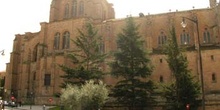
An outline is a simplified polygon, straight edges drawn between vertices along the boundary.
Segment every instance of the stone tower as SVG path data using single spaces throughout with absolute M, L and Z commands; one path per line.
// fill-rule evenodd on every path
M 217 3 L 216 0 L 209 0 L 210 5 L 210 9 L 211 8 L 215 7 Z
M 58 21 L 68 19 L 77 18 L 81 18 L 85 17 L 95 19 L 93 20 L 98 20 L 102 21 L 107 19 L 111 19 L 115 18 L 115 15 L 113 7 L 112 7 L 113 5 L 109 3 L 105 0 L 52 0 L 50 8 L 50 22 Z

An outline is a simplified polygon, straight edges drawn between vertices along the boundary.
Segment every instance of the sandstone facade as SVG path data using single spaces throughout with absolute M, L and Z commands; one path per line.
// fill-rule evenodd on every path
M 6 83 L 7 95 L 9 99 L 13 94 L 18 100 L 22 100 L 25 102 L 31 101 L 37 104 L 46 104 L 50 98 L 54 98 L 51 104 L 59 104 L 59 100 L 53 97 L 56 93 L 60 92 L 60 85 L 62 81 L 60 77 L 64 72 L 59 68 L 58 64 L 72 65 L 66 56 L 70 51 L 74 50 L 74 46 L 70 39 L 75 39 L 78 34 L 77 29 L 82 29 L 86 22 L 92 22 L 98 30 L 98 34 L 103 37 L 104 51 L 106 53 L 116 50 L 116 43 L 117 35 L 121 30 L 125 23 L 125 19 L 114 19 L 114 10 L 111 5 L 105 0 L 53 0 L 51 4 L 50 17 L 50 22 L 41 22 L 41 29 L 39 32 L 35 33 L 28 32 L 24 34 L 18 34 L 15 36 L 13 50 L 11 54 L 10 62 L 7 66 Z M 186 54 L 189 62 L 189 67 L 198 80 L 200 80 L 200 75 L 198 61 L 198 53 L 196 48 L 198 43 L 197 36 L 198 36 L 196 24 L 187 20 L 187 27 L 183 28 L 180 24 L 183 16 L 191 19 L 198 20 L 198 26 L 201 48 L 202 60 L 204 79 L 204 85 L 207 104 L 220 104 L 220 100 L 215 97 L 220 97 L 220 67 L 220 6 L 216 4 L 216 0 L 210 0 L 210 8 L 198 9 L 183 11 L 170 12 L 161 14 L 147 15 L 138 17 L 134 17 L 136 23 L 140 25 L 140 34 L 145 41 L 145 49 L 150 52 L 151 61 L 154 67 L 153 73 L 151 77 L 157 83 L 169 83 L 173 78 L 166 61 L 166 57 L 161 52 L 161 47 L 169 37 L 169 29 L 173 24 L 176 29 L 178 44 L 187 48 Z M 109 84 L 114 84 L 117 80 L 107 75 L 104 81 Z M 109 66 L 104 66 L 102 70 L 109 71 Z

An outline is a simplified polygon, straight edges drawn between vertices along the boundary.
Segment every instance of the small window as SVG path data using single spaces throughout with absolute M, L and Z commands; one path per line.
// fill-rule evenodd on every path
M 45 74 L 44 82 L 44 86 L 50 86 L 51 80 L 51 74 Z
M 203 33 L 203 42 L 206 43 L 210 43 L 211 42 L 210 33 L 206 27 L 205 30 Z
M 161 63 L 163 63 L 163 59 L 161 57 L 160 62 Z
M 214 55 L 211 55 L 211 60 L 214 60 Z
M 214 72 L 212 75 L 212 82 L 215 83 L 217 82 L 216 78 L 216 74 Z
M 33 76 L 33 80 L 36 80 L 36 72 L 34 72 Z
M 163 76 L 160 76 L 160 83 L 163 83 L 164 81 Z

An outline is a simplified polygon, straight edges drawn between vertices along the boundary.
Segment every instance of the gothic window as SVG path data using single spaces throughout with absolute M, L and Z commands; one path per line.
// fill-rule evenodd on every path
M 214 72 L 212 75 L 212 82 L 215 83 L 217 82 L 216 75 Z
M 184 29 L 180 36 L 181 41 L 181 45 L 185 45 L 190 43 L 190 37 L 189 33 L 187 33 Z
M 167 40 L 167 36 L 165 35 L 163 31 L 162 31 L 158 37 L 158 44 L 161 45 L 165 44 Z
M 102 42 L 99 47 L 99 51 L 102 55 L 103 54 L 105 53 L 105 44 Z
M 54 37 L 54 49 L 59 49 L 60 39 L 60 33 L 57 32 Z
M 64 18 L 69 18 L 69 4 L 66 4 L 65 7 Z
M 24 52 L 25 44 L 22 44 L 21 48 L 22 52 L 23 50 Z
M 163 76 L 160 76 L 160 83 L 163 83 L 164 81 L 164 80 Z
M 73 0 L 72 5 L 72 16 L 75 17 L 77 16 L 77 0 Z
M 17 50 L 17 39 L 14 40 L 13 51 L 15 51 Z
M 45 48 L 47 47 L 43 46 L 42 45 L 41 52 L 41 56 L 42 58 L 45 54 Z
M 83 15 L 84 13 L 84 2 L 82 1 L 80 1 L 79 14 L 79 15 Z
M 51 74 L 45 74 L 44 81 L 44 86 L 50 86 L 51 80 Z
M 31 50 L 29 48 L 28 57 L 28 61 L 32 61 Z
M 70 45 L 70 34 L 67 30 L 65 33 L 64 31 L 63 38 L 63 44 L 62 48 L 65 49 L 69 49 Z
M 33 80 L 36 80 L 36 72 L 34 72 L 33 76 Z
M 102 13 L 102 9 L 100 4 L 97 4 L 97 10 L 98 16 L 100 16 L 101 18 Z
M 36 45 L 33 51 L 33 60 L 31 61 L 36 62 L 37 61 L 38 49 L 38 45 Z
M 106 11 L 104 9 L 103 16 L 104 21 L 106 18 Z
M 205 30 L 203 34 L 203 42 L 206 43 L 210 43 L 211 42 L 210 37 L 210 33 L 206 27 Z

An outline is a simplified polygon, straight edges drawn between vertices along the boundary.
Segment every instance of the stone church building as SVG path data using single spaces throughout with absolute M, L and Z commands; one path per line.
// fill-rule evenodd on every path
M 107 53 L 117 49 L 116 44 L 117 34 L 122 31 L 122 29 L 125 24 L 125 19 L 115 19 L 115 14 L 113 4 L 107 2 L 107 0 L 52 0 L 50 8 L 50 17 L 49 22 L 40 22 L 41 28 L 39 32 L 27 32 L 24 34 L 16 34 L 13 45 L 13 51 L 11 52 L 10 63 L 7 63 L 4 95 L 5 99 L 10 99 L 11 95 L 18 100 L 22 100 L 24 102 L 32 102 L 36 104 L 43 104 L 48 103 L 49 99 L 51 104 L 59 104 L 59 99 L 55 98 L 54 94 L 59 93 L 61 89 L 62 78 L 59 77 L 64 74 L 64 73 L 57 64 L 71 65 L 71 62 L 67 59 L 66 55 L 74 49 L 73 42 L 69 39 L 75 39 L 78 34 L 77 29 L 82 29 L 87 21 L 92 22 L 98 30 L 98 34 L 103 37 L 103 52 Z M 189 62 L 189 67 L 193 73 L 201 82 L 200 67 L 200 61 L 197 49 L 198 39 L 197 39 L 199 35 L 200 45 L 202 64 L 205 100 L 207 107 L 214 105 L 220 105 L 220 5 L 214 0 L 209 0 L 210 4 L 210 7 L 202 9 L 195 9 L 184 11 L 178 11 L 159 14 L 150 14 L 144 15 L 140 12 L 140 16 L 134 17 L 135 22 L 140 25 L 139 31 L 145 42 L 145 49 L 149 51 L 154 70 L 151 78 L 157 83 L 167 83 L 171 81 L 173 77 L 166 61 L 166 56 L 161 53 L 161 47 L 166 41 L 169 35 L 169 26 L 174 25 L 176 29 L 178 44 L 187 48 L 186 55 Z M 181 25 L 182 19 L 184 16 L 193 20 L 198 20 L 198 29 L 196 23 L 186 19 L 187 25 L 184 29 Z M 112 84 L 117 81 L 109 75 L 103 80 L 108 84 Z M 104 66 L 103 70 L 107 71 L 109 70 L 108 66 Z

